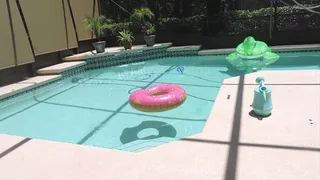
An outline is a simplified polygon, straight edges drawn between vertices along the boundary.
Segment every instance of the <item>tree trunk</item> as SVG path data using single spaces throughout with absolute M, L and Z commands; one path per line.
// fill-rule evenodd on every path
M 159 12 L 157 8 L 157 2 L 158 4 L 157 0 L 147 0 L 147 5 L 149 9 L 150 7 L 150 9 L 155 15 L 155 19 L 158 19 L 159 15 Z
M 241 9 L 242 0 L 235 0 L 233 10 L 236 10 Z
M 187 17 L 192 16 L 192 0 L 184 0 L 182 4 L 182 15 L 183 17 Z
M 176 17 L 180 17 L 181 16 L 180 11 L 180 0 L 175 0 L 174 3 L 174 16 Z
M 207 32 L 212 35 L 215 35 L 223 29 L 223 22 L 221 18 L 219 18 L 219 14 L 221 11 L 221 1 L 219 0 L 207 0 L 207 15 L 208 21 Z
M 207 15 L 208 17 L 212 17 L 218 14 L 219 12 L 220 14 L 221 6 L 221 0 L 207 0 Z
M 226 4 L 228 5 L 228 11 L 233 10 L 234 10 L 234 0 L 226 0 Z

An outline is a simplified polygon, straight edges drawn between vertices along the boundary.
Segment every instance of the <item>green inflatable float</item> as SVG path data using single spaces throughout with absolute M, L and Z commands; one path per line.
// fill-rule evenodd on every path
M 239 45 L 237 47 L 235 52 L 227 56 L 227 61 L 233 66 L 239 70 L 242 71 L 250 72 L 260 70 L 262 68 L 275 62 L 280 58 L 278 54 L 271 52 L 271 50 L 266 43 L 265 43 L 261 41 L 256 41 L 253 37 L 249 36 Z

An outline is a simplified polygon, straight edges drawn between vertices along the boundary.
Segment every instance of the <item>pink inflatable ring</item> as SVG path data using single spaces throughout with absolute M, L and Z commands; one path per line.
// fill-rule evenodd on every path
M 129 99 L 129 102 L 132 107 L 138 110 L 146 112 L 159 112 L 169 110 L 177 107 L 181 105 L 185 100 L 187 96 L 185 90 L 181 87 L 177 85 L 169 84 L 158 84 L 160 85 L 155 85 L 145 90 L 138 90 L 132 93 Z

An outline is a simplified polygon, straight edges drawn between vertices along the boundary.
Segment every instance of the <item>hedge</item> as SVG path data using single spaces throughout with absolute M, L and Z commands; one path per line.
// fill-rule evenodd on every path
M 222 31 L 219 32 L 219 34 L 224 35 L 229 35 L 246 33 L 251 32 L 263 32 L 269 30 L 270 22 L 270 13 L 274 13 L 274 9 L 267 8 L 263 8 L 258 10 L 243 10 L 231 11 L 221 14 L 219 18 L 218 18 L 222 24 Z M 279 7 L 277 13 L 277 26 L 276 26 L 278 30 L 300 30 L 309 29 L 320 28 L 320 16 L 316 14 L 308 13 L 307 11 L 290 7 Z M 206 17 L 204 15 L 195 16 L 186 18 L 163 18 L 159 20 L 157 28 L 159 30 L 171 30 L 176 32 L 187 33 L 195 33 L 200 32 L 202 28 L 205 28 L 206 21 Z M 207 22 L 215 22 L 210 20 Z
M 128 29 L 132 31 L 134 28 L 134 24 L 131 22 L 123 22 L 119 23 L 115 23 L 110 25 L 110 28 L 109 26 L 107 33 L 108 31 L 108 35 L 114 36 L 118 35 L 119 31 L 120 31 L 124 29 Z
M 264 32 L 269 31 L 270 25 L 270 13 L 274 14 L 274 9 L 268 8 L 264 8 L 257 10 L 244 10 L 230 11 L 219 15 L 218 20 L 222 29 L 218 34 L 221 35 L 231 35 L 248 33 L 257 32 Z M 308 13 L 307 11 L 285 6 L 287 7 L 279 7 L 277 13 L 277 29 L 281 31 L 296 30 L 315 29 L 320 28 L 320 16 L 316 14 Z M 156 25 L 156 30 L 161 32 L 162 31 L 171 31 L 181 33 L 199 33 L 205 28 L 207 24 L 207 20 L 205 15 L 198 15 L 194 16 L 185 18 L 178 18 L 174 17 L 162 18 L 159 19 Z M 136 33 L 140 31 L 139 25 L 129 22 L 124 22 L 122 23 L 116 23 L 112 25 L 109 31 L 108 31 L 110 35 L 117 35 L 121 29 L 126 28 Z M 208 28 L 217 28 L 218 25 L 213 23 L 216 21 L 208 20 L 210 25 L 210 22 L 214 24 L 213 27 Z M 214 31 L 214 29 L 207 29 L 207 31 Z M 272 21 L 272 27 L 274 26 Z

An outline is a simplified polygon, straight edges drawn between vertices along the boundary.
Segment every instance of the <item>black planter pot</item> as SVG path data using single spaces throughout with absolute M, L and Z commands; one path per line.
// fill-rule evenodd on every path
M 155 35 L 145 35 L 144 38 L 145 41 L 147 46 L 150 47 L 150 46 L 154 46 L 155 42 L 156 35 L 155 37 Z
M 128 41 L 124 41 L 123 43 L 122 41 L 123 46 L 125 49 L 125 50 L 133 48 L 132 47 L 132 42 Z
M 101 53 L 105 52 L 105 50 L 106 42 L 104 41 L 101 41 L 93 43 L 93 45 L 97 53 Z

